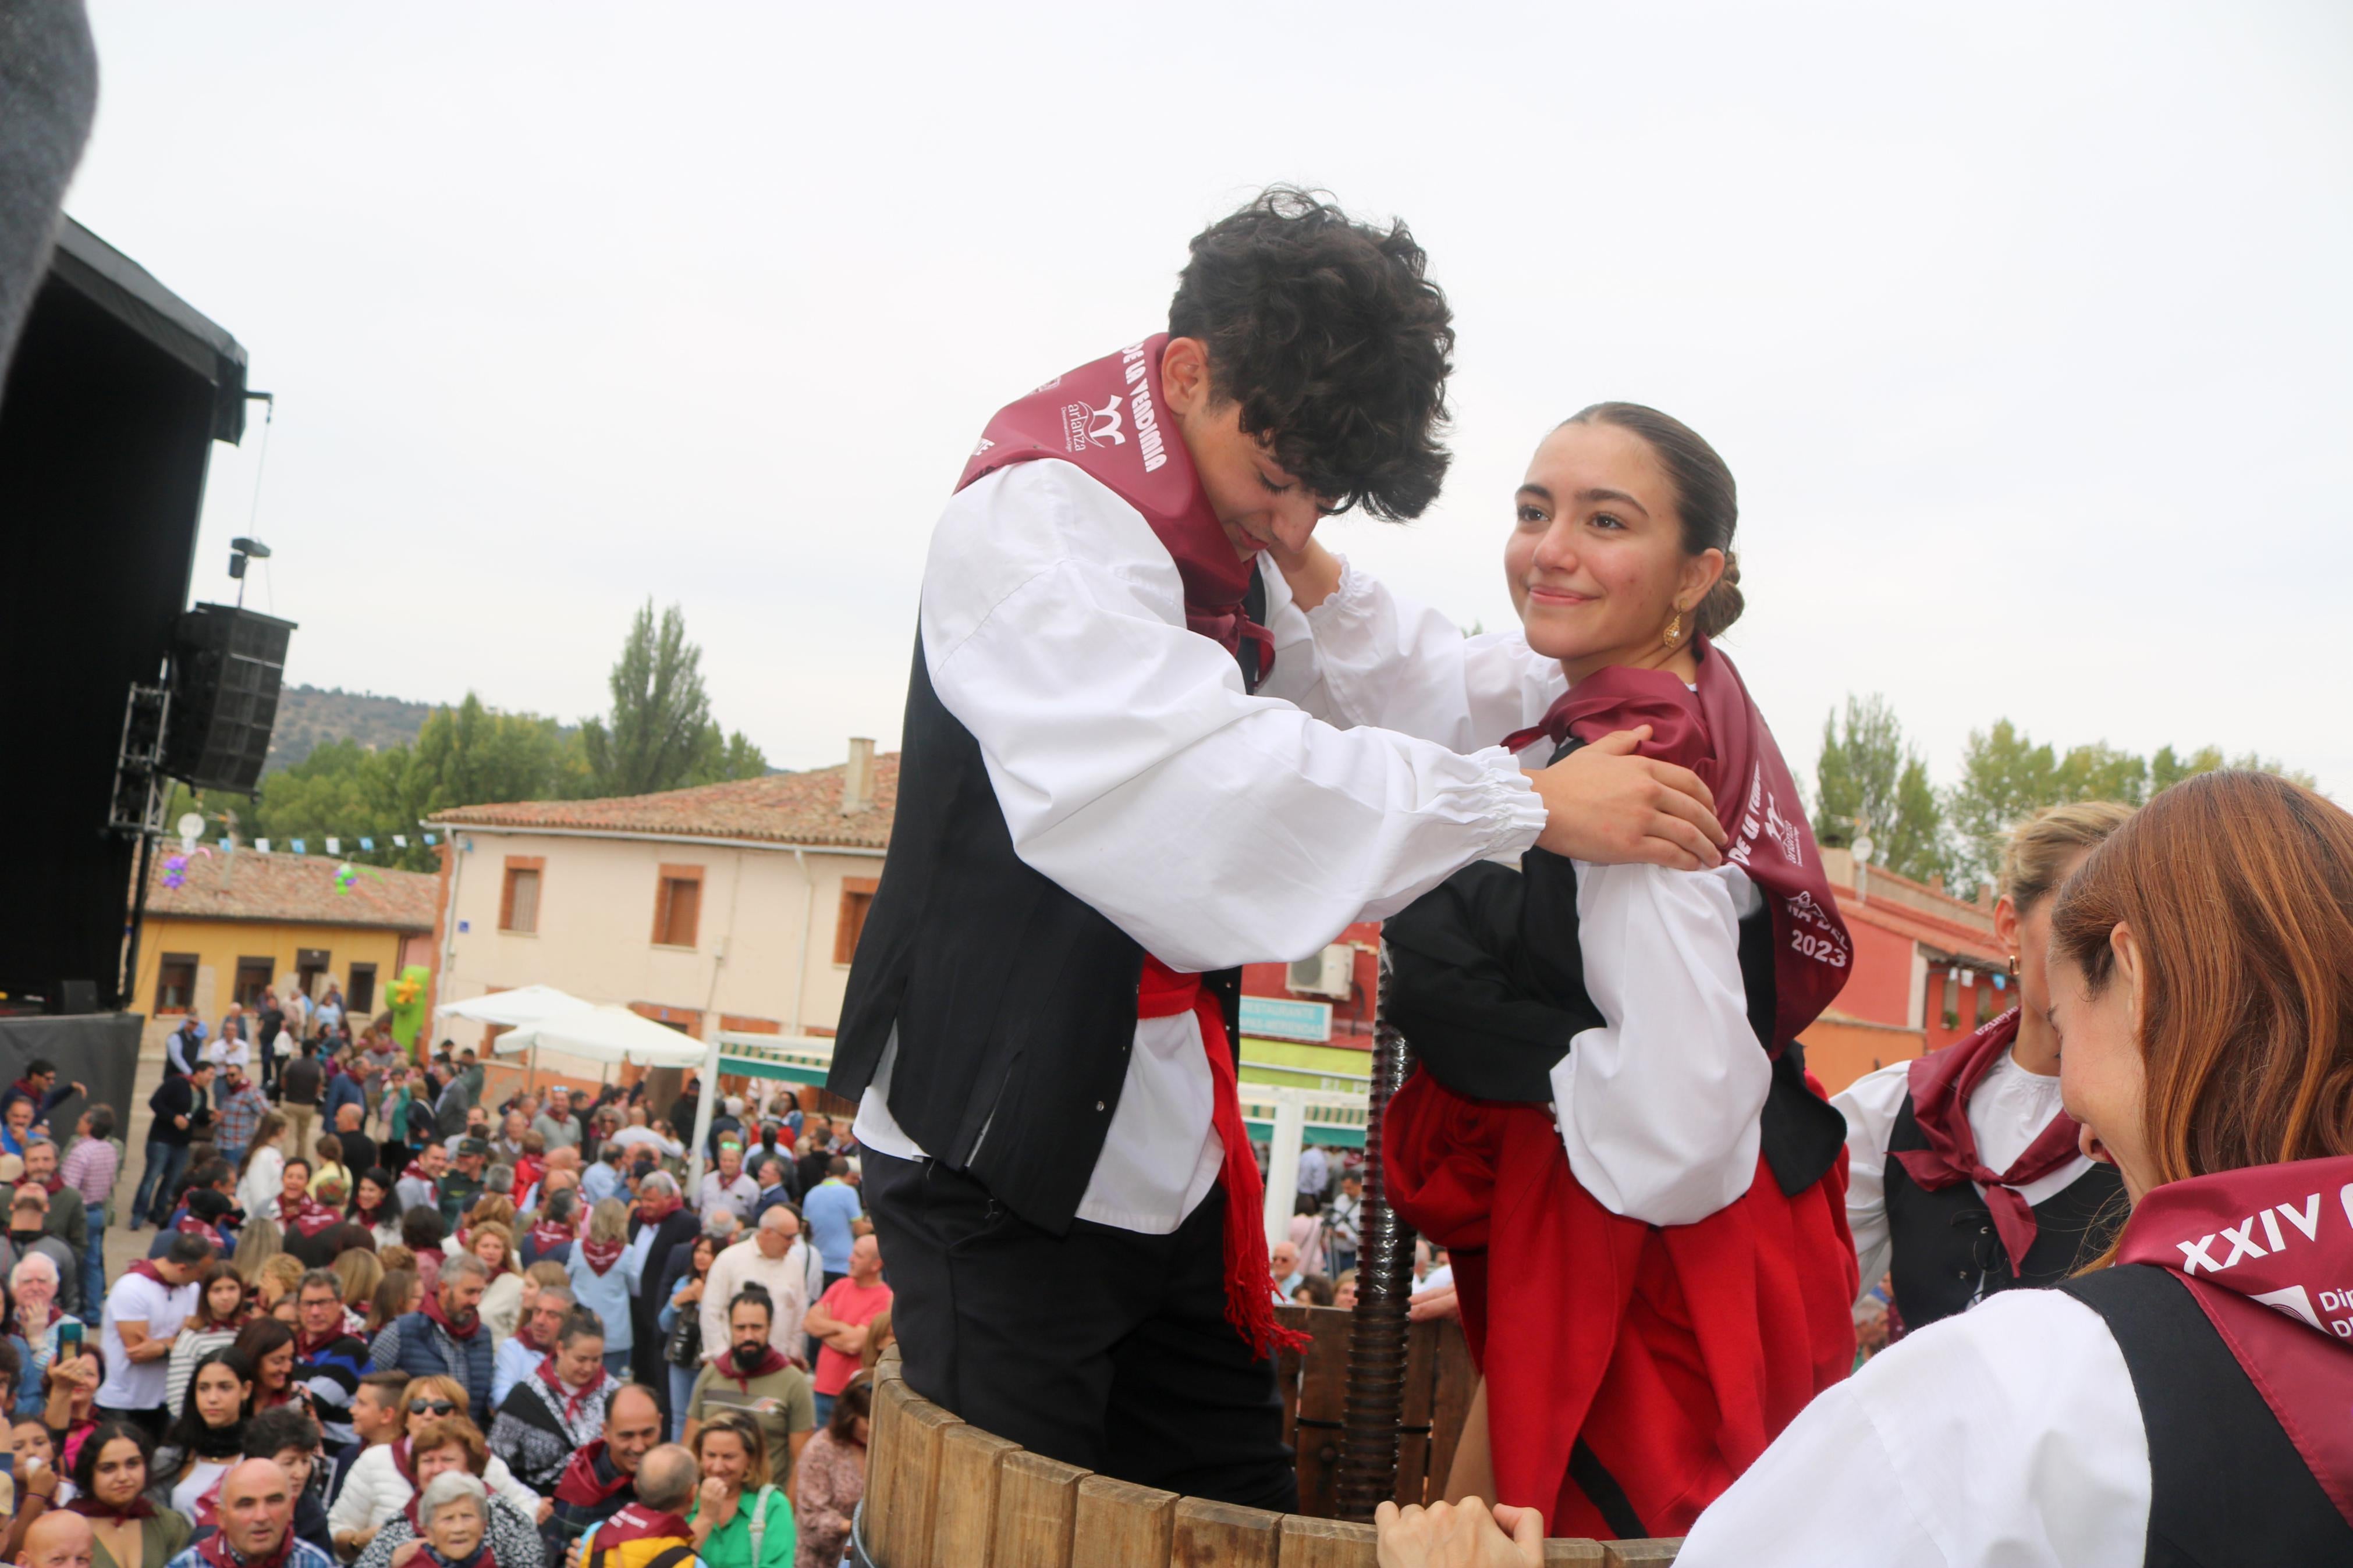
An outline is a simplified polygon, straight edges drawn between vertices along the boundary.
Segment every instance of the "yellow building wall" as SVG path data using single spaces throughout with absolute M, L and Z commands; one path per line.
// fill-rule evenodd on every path
M 298 949 L 323 949 L 328 954 L 327 976 L 348 995 L 351 965 L 373 963 L 376 967 L 376 1008 L 385 1007 L 385 990 L 398 974 L 405 939 L 429 950 L 429 937 L 414 937 L 385 928 L 252 921 L 206 920 L 150 915 L 141 927 L 138 973 L 130 1007 L 148 1016 L 142 1040 L 155 1048 L 178 1026 L 182 1014 L 158 1015 L 158 985 L 164 954 L 194 954 L 197 960 L 193 1011 L 215 1031 L 232 999 L 238 963 L 245 958 L 270 958 L 274 983 L 282 994 L 295 983 Z

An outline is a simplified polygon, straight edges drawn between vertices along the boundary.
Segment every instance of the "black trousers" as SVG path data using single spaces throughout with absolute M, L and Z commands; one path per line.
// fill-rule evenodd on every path
M 1171 1236 L 1148 1236 L 1080 1220 L 1061 1237 L 1017 1218 L 973 1179 L 932 1162 L 901 1160 L 865 1150 L 863 1185 L 893 1292 L 892 1323 L 909 1386 L 974 1425 L 1043 1455 L 1114 1478 L 1193 1496 L 1282 1511 L 1295 1511 L 1298 1488 L 1290 1448 L 1281 1441 L 1281 1405 L 1271 1359 L 1257 1359 L 1225 1319 L 1222 1190 L 1214 1191 Z

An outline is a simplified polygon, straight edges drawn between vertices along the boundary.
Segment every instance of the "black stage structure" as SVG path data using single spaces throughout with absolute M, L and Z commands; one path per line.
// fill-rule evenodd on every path
M 122 966 L 140 836 L 109 829 L 132 687 L 161 685 L 188 597 L 211 443 L 240 440 L 246 425 L 247 353 L 235 339 L 89 230 L 68 218 L 0 395 L 0 1013 L 38 1011 L 79 1016 L 0 1019 L 0 1072 L 47 1053 L 96 1092 L 123 1050 L 116 1108 L 123 1110 L 140 1027 Z

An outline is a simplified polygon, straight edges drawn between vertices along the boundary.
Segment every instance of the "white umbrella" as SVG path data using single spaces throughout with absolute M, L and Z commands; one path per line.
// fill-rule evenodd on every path
M 437 1017 L 459 1017 L 503 1027 L 512 1028 L 555 1017 L 591 1011 L 595 1005 L 550 986 L 536 984 L 496 992 L 456 1003 L 441 1005 L 435 1009 Z
M 618 1005 L 602 1005 L 523 1024 L 497 1037 L 493 1049 L 499 1054 L 512 1054 L 537 1047 L 579 1058 L 608 1064 L 628 1061 L 651 1067 L 700 1068 L 709 1053 L 705 1043 Z

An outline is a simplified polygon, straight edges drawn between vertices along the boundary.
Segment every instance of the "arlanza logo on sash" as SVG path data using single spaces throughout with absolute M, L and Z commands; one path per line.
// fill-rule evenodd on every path
M 1113 395 L 1102 409 L 1093 408 L 1083 403 L 1066 405 L 1063 413 L 1068 449 L 1075 453 L 1089 446 L 1124 445 L 1124 420 L 1120 412 L 1121 397 Z

